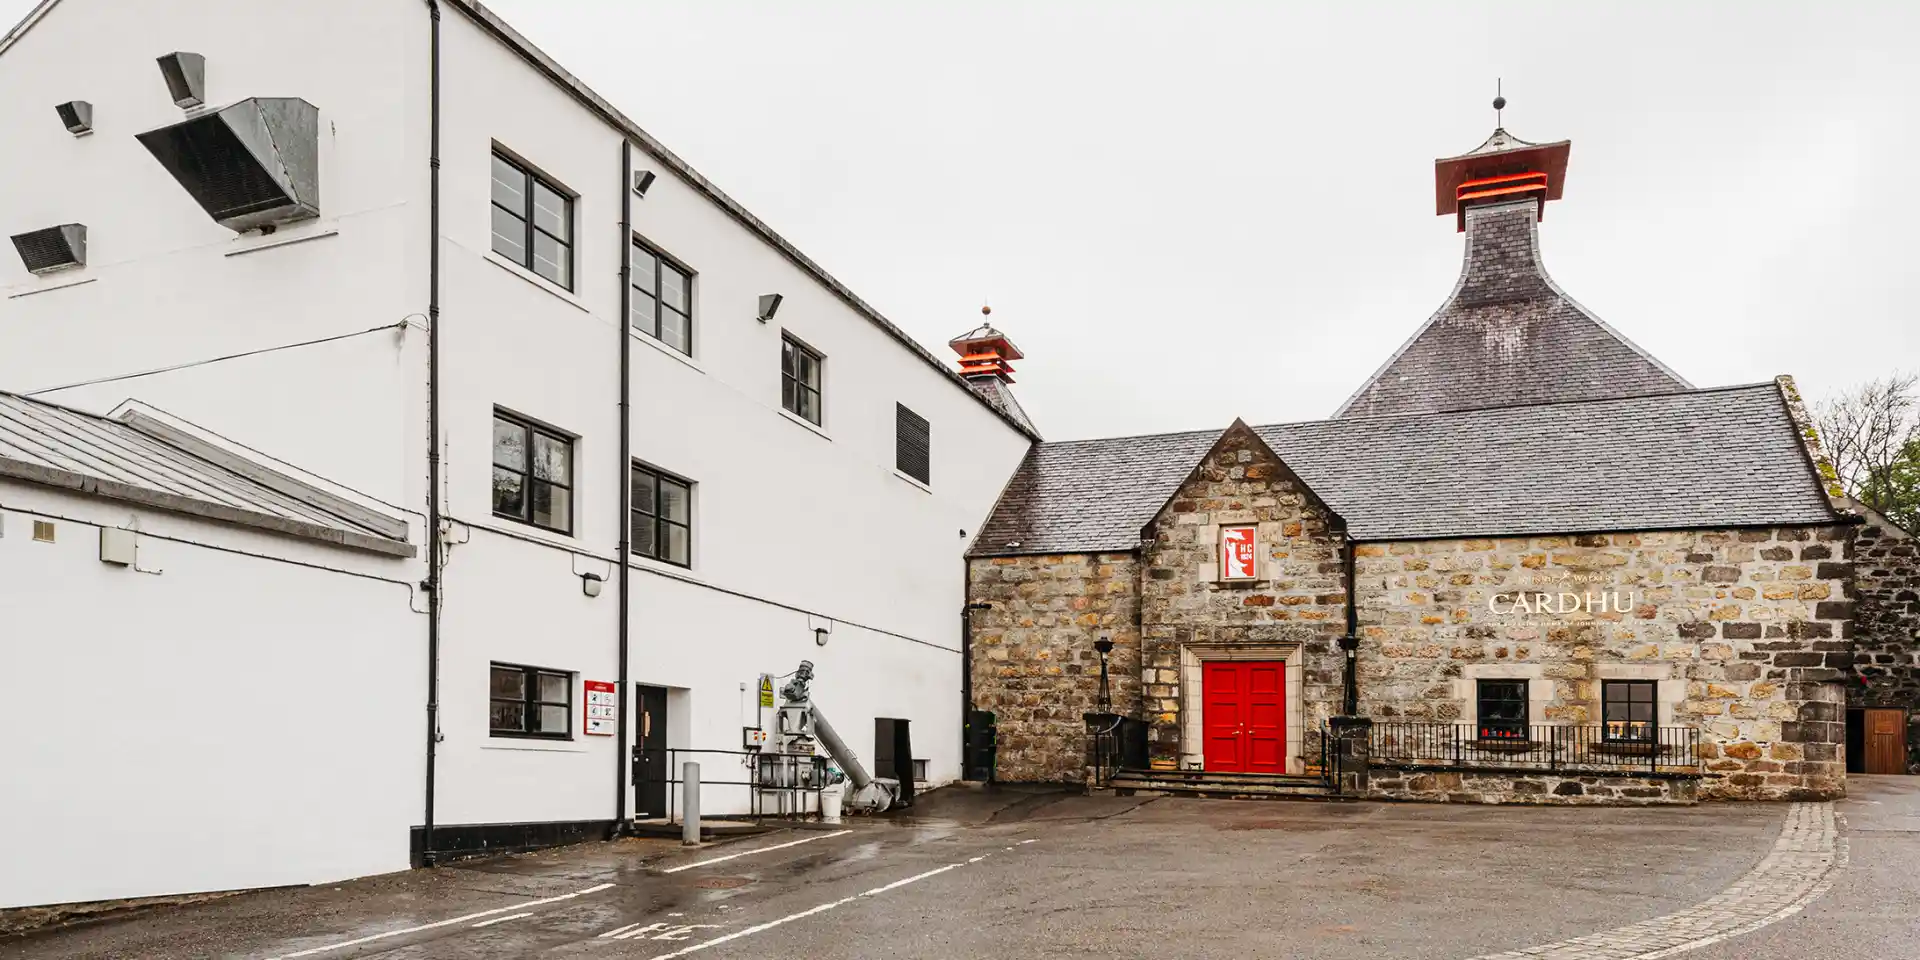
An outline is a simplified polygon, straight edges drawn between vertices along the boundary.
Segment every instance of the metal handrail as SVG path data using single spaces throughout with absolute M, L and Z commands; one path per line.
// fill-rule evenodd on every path
M 1658 773 L 1665 772 L 1697 773 L 1700 768 L 1699 731 L 1691 726 L 1622 728 L 1618 725 L 1476 725 L 1454 723 L 1374 722 L 1369 747 L 1372 762 L 1386 764 L 1402 763 L 1437 764 L 1460 767 L 1507 767 L 1550 770 L 1591 770 Z
M 759 821 L 767 818 L 764 801 L 769 796 L 780 798 L 778 816 L 821 816 L 818 796 L 827 786 L 826 757 L 775 753 L 763 751 L 634 747 L 634 756 L 663 755 L 665 776 L 655 781 L 667 784 L 667 820 L 678 823 L 681 792 L 685 783 L 680 774 L 684 760 L 708 756 L 739 758 L 737 765 L 746 770 L 746 779 L 715 779 L 702 770 L 699 782 L 704 785 L 749 787 L 749 819 Z M 806 794 L 814 794 L 810 812 L 804 800 Z

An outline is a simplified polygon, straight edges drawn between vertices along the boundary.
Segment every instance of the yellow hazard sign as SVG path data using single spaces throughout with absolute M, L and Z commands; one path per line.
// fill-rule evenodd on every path
M 774 690 L 771 675 L 761 675 L 759 683 L 759 707 L 770 708 L 774 706 Z

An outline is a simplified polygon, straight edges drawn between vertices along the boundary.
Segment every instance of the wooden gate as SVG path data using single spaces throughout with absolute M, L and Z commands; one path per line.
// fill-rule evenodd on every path
M 1864 747 L 1863 772 L 1870 774 L 1907 774 L 1906 711 L 1898 708 L 1868 708 L 1863 711 L 1864 731 Z

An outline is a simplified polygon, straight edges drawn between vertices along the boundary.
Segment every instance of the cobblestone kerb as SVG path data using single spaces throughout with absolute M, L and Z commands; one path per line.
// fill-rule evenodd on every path
M 1792 803 L 1781 833 L 1767 857 L 1722 893 L 1685 910 L 1595 934 L 1479 957 L 1473 960 L 1657 960 L 1708 946 L 1760 929 L 1793 915 L 1828 891 L 1845 860 L 1845 847 L 1838 834 L 1832 803 Z

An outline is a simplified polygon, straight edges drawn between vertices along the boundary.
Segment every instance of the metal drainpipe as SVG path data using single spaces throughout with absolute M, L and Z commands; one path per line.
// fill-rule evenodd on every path
M 1343 703 L 1345 716 L 1357 715 L 1357 659 L 1358 637 L 1355 558 L 1355 543 L 1351 536 L 1344 537 L 1342 560 L 1346 602 L 1346 634 L 1341 645 L 1345 659 L 1344 692 Z
M 633 166 L 631 140 L 623 136 L 622 147 L 621 281 L 619 335 L 620 350 L 619 443 L 620 454 L 618 487 L 621 506 L 618 551 L 618 613 L 617 648 L 618 652 L 615 769 L 616 816 L 612 834 L 622 835 L 627 818 L 628 730 L 630 571 L 628 560 L 631 549 L 631 437 L 630 432 L 631 336 L 628 330 L 631 305 Z
M 963 604 L 960 612 L 961 620 L 962 692 L 960 733 L 961 741 L 961 751 L 960 756 L 961 778 L 965 779 L 968 771 L 969 745 L 968 728 L 971 720 L 972 700 L 971 665 L 972 661 L 971 642 L 971 617 L 973 609 L 970 582 L 970 562 L 963 554 Z
M 428 646 L 424 817 L 422 833 L 422 865 L 434 867 L 435 795 L 439 700 L 439 663 L 442 572 L 440 414 L 439 338 L 440 244 L 440 55 L 441 11 L 437 0 L 426 0 L 430 13 L 430 138 L 428 342 L 428 441 L 427 554 Z

